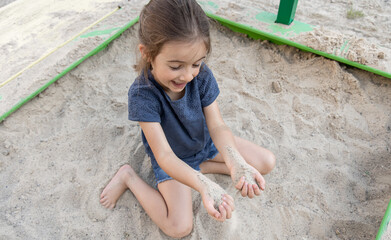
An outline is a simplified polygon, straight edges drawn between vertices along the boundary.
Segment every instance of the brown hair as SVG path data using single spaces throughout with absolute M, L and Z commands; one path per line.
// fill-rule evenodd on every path
M 141 58 L 139 62 L 134 68 L 139 72 L 144 71 L 145 76 L 147 75 L 147 71 L 151 69 L 151 63 L 160 52 L 164 44 L 171 41 L 178 41 L 191 42 L 201 40 L 203 40 L 208 53 L 210 53 L 211 49 L 209 29 L 209 22 L 207 17 L 198 3 L 194 0 L 152 0 L 142 9 L 139 20 L 140 24 L 139 29 L 139 42 L 145 46 L 145 56 Z

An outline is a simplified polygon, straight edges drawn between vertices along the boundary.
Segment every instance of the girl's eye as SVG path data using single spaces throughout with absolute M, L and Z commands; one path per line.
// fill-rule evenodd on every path
M 182 65 L 178 65 L 180 66 L 170 66 L 169 65 L 170 69 L 174 70 L 178 70 L 182 68 Z M 192 66 L 193 68 L 197 68 L 201 65 L 199 64 L 193 64 Z
M 173 67 L 175 66 L 171 66 L 169 67 L 173 70 L 179 70 L 181 66 Z

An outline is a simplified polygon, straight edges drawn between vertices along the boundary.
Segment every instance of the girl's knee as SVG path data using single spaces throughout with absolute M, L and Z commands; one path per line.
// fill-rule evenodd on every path
M 181 220 L 183 221 L 174 221 L 168 224 L 168 226 L 162 231 L 166 234 L 171 237 L 176 238 L 180 238 L 184 237 L 188 235 L 192 232 L 193 226 L 193 221 L 185 221 Z
M 274 154 L 270 151 L 269 150 L 266 156 L 266 158 L 264 162 L 264 171 L 263 169 L 264 173 L 262 174 L 267 174 L 271 172 L 274 168 L 276 164 L 276 158 Z
M 263 175 L 270 173 L 274 168 L 276 164 L 276 158 L 274 154 L 271 151 L 267 150 L 265 151 L 267 152 L 263 152 L 262 156 L 259 160 L 258 171 Z

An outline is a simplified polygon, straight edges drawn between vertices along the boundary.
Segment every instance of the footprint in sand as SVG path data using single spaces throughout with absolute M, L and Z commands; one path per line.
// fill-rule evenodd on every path
M 102 206 L 99 200 L 100 200 L 100 195 L 103 189 L 104 188 L 93 186 L 95 187 L 90 187 L 85 193 L 85 198 L 84 203 L 82 207 L 83 210 L 86 211 L 87 215 L 91 220 L 95 222 L 99 221 L 103 221 L 109 216 L 110 210 L 107 209 Z

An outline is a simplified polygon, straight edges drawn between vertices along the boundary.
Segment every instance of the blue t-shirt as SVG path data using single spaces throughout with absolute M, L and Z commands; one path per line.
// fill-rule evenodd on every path
M 204 64 L 202 64 L 199 74 L 190 82 L 186 85 L 184 96 L 178 100 L 172 101 L 159 84 L 155 80 L 151 72 L 148 72 L 148 79 L 145 79 L 144 74 L 140 75 L 131 86 L 128 93 L 128 102 L 129 120 L 144 122 L 159 122 L 161 125 L 170 146 L 177 157 L 188 163 L 202 161 L 207 157 L 211 147 L 213 144 L 208 130 L 203 112 L 203 108 L 214 102 L 219 93 L 218 85 L 210 69 Z M 142 139 L 147 153 L 151 158 L 151 160 L 156 160 L 143 132 Z

